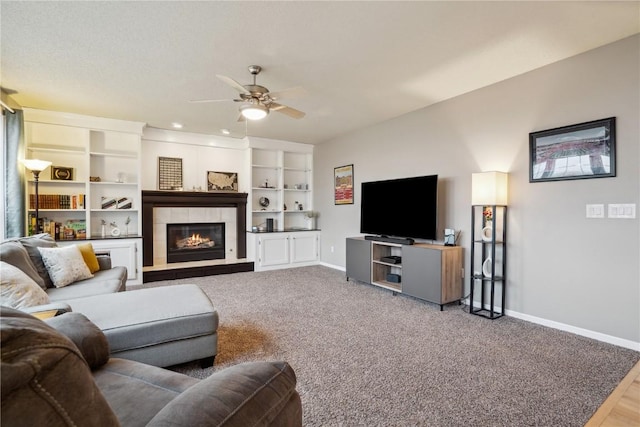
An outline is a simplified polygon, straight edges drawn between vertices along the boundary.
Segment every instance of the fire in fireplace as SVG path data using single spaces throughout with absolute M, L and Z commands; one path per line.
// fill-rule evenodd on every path
M 221 259 L 225 258 L 225 223 L 183 223 L 181 224 L 167 224 L 167 263 Z

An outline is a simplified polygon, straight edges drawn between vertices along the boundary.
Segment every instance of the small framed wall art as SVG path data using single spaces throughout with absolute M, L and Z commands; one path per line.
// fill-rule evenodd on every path
M 73 168 L 69 167 L 57 166 L 51 166 L 51 180 L 58 180 L 73 181 Z
M 159 190 L 182 190 L 183 186 L 183 178 L 182 159 L 180 158 L 164 157 L 158 157 L 158 186 Z
M 334 168 L 334 201 L 335 205 L 352 204 L 354 203 L 353 176 L 354 166 L 351 164 Z
M 225 191 L 238 192 L 238 174 L 234 172 L 227 172 L 207 171 L 207 191 Z
M 591 178 L 616 177 L 616 146 L 615 117 L 529 133 L 530 155 L 530 182 L 539 182 Z

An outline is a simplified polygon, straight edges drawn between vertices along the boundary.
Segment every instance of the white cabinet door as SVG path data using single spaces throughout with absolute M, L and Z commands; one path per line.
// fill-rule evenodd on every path
M 263 235 L 258 238 L 258 251 L 259 255 L 258 264 L 261 266 L 268 266 L 285 264 L 289 263 L 289 236 L 285 233 L 276 233 L 274 234 L 267 234 Z
M 302 263 L 316 261 L 318 257 L 317 254 L 317 233 L 308 233 L 299 232 L 291 234 L 291 263 Z
M 127 268 L 128 274 L 128 284 L 134 284 L 140 282 L 137 278 L 141 275 L 138 269 L 138 254 L 137 247 L 138 241 L 131 239 L 116 239 L 112 240 L 106 240 L 102 241 L 96 240 L 91 241 L 95 251 L 97 254 L 104 253 L 110 254 L 112 266 L 123 266 Z

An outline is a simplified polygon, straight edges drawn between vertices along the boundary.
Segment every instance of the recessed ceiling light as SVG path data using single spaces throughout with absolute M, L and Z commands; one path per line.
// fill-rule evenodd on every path
M 230 130 L 225 128 L 226 129 L 221 129 L 221 132 L 225 135 L 229 135 L 231 133 Z
M 182 127 L 184 126 L 180 123 L 174 122 L 173 124 L 172 122 L 172 127 L 178 129 L 184 128 Z

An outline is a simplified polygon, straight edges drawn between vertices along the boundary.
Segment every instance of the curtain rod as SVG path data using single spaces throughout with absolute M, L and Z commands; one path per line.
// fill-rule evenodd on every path
M 14 110 L 1 100 L 0 101 L 0 105 L 11 113 L 14 114 L 15 112 Z

